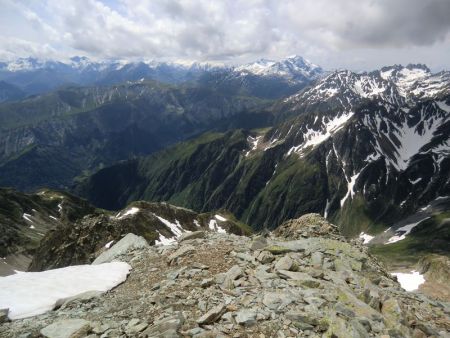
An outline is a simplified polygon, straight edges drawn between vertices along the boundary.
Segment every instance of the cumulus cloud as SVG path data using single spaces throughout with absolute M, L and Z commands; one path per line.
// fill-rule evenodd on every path
M 94 58 L 139 58 L 217 60 L 248 60 L 260 57 L 279 57 L 295 53 L 305 55 L 314 61 L 319 61 L 331 67 L 343 65 L 348 62 L 359 62 L 361 67 L 370 67 L 377 59 L 377 55 L 391 55 L 391 59 L 398 58 L 400 63 L 410 55 L 413 48 L 426 61 L 432 59 L 434 63 L 442 63 L 449 48 L 450 16 L 450 1 L 446 0 L 319 0 L 214 0 L 86 0 L 82 1 L 50 0 L 35 2 L 26 1 L 0 0 L 0 43 L 0 57 L 23 56 L 27 54 L 66 57 L 70 55 L 87 55 Z M 433 50 L 433 57 L 427 56 L 426 50 Z

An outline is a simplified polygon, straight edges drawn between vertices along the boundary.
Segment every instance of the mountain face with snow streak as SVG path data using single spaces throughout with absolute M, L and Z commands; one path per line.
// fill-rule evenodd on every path
M 300 161 L 320 164 L 325 186 L 323 212 L 327 216 L 334 215 L 347 223 L 353 223 L 347 218 L 345 210 L 358 209 L 367 224 L 385 221 L 390 218 L 401 217 L 426 205 L 435 199 L 450 194 L 450 72 L 432 73 L 424 65 L 409 65 L 405 67 L 400 66 L 386 67 L 378 71 L 358 74 L 347 71 L 339 71 L 329 75 L 310 88 L 283 101 L 285 113 L 297 116 L 272 129 L 265 137 L 267 143 L 287 147 L 283 156 L 295 156 Z M 360 204 L 359 209 L 354 206 Z
M 154 200 L 172 200 L 197 210 L 211 210 L 223 206 L 256 228 L 273 228 L 285 220 L 310 212 L 317 212 L 344 226 L 343 231 L 349 235 L 356 235 L 373 227 L 388 226 L 439 198 L 450 195 L 450 94 L 448 72 L 433 74 L 424 66 L 411 65 L 406 67 L 396 66 L 363 74 L 341 71 L 330 74 L 312 86 L 274 105 L 273 113 L 281 121 L 268 131 L 227 133 L 197 145 L 193 154 L 180 157 L 184 144 L 159 156 L 157 166 L 153 165 L 154 159 L 150 158 L 103 169 L 86 181 L 80 190 L 89 198 L 104 207 L 116 207 L 101 198 L 103 176 L 119 180 L 123 169 L 132 177 L 144 174 L 145 178 L 130 179 L 131 190 L 146 191 L 139 198 Z M 119 187 L 109 196 L 111 201 L 131 201 L 131 196 Z M 129 171 L 130 167 L 141 168 L 136 175 Z M 201 171 L 202 176 L 185 173 Z M 179 196 L 190 196 L 185 201 Z

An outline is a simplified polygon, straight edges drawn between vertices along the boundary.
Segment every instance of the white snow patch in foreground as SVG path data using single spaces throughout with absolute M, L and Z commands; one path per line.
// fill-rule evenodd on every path
M 116 218 L 121 219 L 129 215 L 131 215 L 135 214 L 140 211 L 140 209 L 136 207 L 132 207 L 123 214 L 122 215 L 120 211 L 116 216 Z
M 216 214 L 215 217 L 217 220 L 222 221 L 227 221 L 227 219 L 220 215 Z
M 57 301 L 63 299 L 75 296 L 88 291 L 107 291 L 125 281 L 130 270 L 131 266 L 123 262 L 114 262 L 110 263 L 95 265 L 85 265 L 73 266 L 40 272 L 25 272 L 0 278 L 0 308 L 9 308 L 9 319 L 18 319 L 38 315 L 53 309 Z
M 368 234 L 363 233 L 365 232 L 361 232 L 359 236 L 360 239 L 363 239 L 363 244 L 367 244 L 375 237 Z
M 221 227 L 218 225 L 216 220 L 212 219 L 209 223 L 209 227 L 210 229 L 219 233 L 226 233 L 226 230 Z
M 409 273 L 391 273 L 391 275 L 396 276 L 399 282 L 403 289 L 407 291 L 413 291 L 418 289 L 420 285 L 424 283 L 425 281 L 424 277 L 417 271 L 414 270 Z
M 417 222 L 409 224 L 395 230 L 395 235 L 390 238 L 386 244 L 391 244 L 402 240 L 406 238 L 406 237 L 412 230 L 412 229 L 425 220 L 429 218 L 430 217 L 427 217 Z

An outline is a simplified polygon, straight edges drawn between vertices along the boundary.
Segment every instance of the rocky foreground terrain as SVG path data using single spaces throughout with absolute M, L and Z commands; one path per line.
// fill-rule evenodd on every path
M 420 294 L 403 291 L 398 283 L 359 241 L 348 241 L 339 234 L 336 227 L 317 215 L 306 215 L 298 219 L 287 222 L 274 232 L 264 236 L 250 237 L 204 231 L 196 231 L 183 234 L 177 243 L 165 246 L 131 245 L 134 249 L 128 250 L 119 242 L 97 258 L 97 262 L 116 260 L 127 262 L 133 267 L 126 281 L 116 288 L 104 294 L 90 293 L 65 301 L 59 309 L 31 318 L 2 323 L 0 337 L 245 337 L 417 337 L 450 337 L 450 304 L 431 300 Z

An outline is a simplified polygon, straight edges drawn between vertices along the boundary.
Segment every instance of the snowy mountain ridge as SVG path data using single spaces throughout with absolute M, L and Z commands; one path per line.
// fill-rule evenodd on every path
M 358 126 L 369 129 L 374 138 L 371 144 L 375 151 L 367 156 L 376 160 L 383 155 L 391 166 L 399 170 L 406 170 L 410 158 L 419 153 L 424 146 L 441 135 L 438 129 L 449 120 L 450 106 L 444 97 L 450 95 L 450 72 L 432 73 L 426 66 L 420 65 L 386 67 L 378 71 L 358 74 L 347 71 L 339 71 L 326 76 L 314 86 L 288 98 L 284 101 L 291 111 L 300 111 L 311 112 L 308 123 L 297 129 L 293 125 L 284 133 L 276 134 L 272 137 L 278 139 L 295 138 L 300 140 L 300 144 L 296 144 L 288 151 L 288 155 L 294 152 L 302 154 L 306 148 L 320 144 L 344 126 L 352 116 L 360 121 Z M 443 140 L 434 144 L 439 153 L 448 153 L 447 141 Z M 360 108 L 369 101 L 374 103 L 369 111 Z M 429 152 L 433 149 L 429 147 L 423 151 Z
M 321 68 L 300 56 L 294 55 L 278 61 L 265 59 L 261 59 L 251 63 L 234 66 L 219 62 L 183 61 L 168 61 L 146 60 L 139 61 L 125 60 L 113 60 L 95 61 L 83 56 L 75 56 L 66 61 L 61 61 L 41 59 L 31 57 L 25 58 L 20 58 L 10 61 L 6 61 L 0 62 L 0 71 L 19 72 L 34 71 L 42 69 L 55 69 L 59 67 L 63 67 L 81 71 L 88 69 L 104 70 L 109 68 L 119 70 L 126 66 L 135 67 L 143 64 L 147 66 L 151 69 L 155 69 L 159 67 L 172 67 L 187 70 L 204 70 L 225 69 L 239 73 L 246 72 L 263 76 L 287 76 L 292 77 L 298 73 L 304 76 L 315 76 L 321 72 Z
M 299 77 L 316 78 L 320 76 L 323 72 L 322 68 L 320 66 L 316 65 L 300 56 L 295 55 L 279 61 L 265 59 L 261 59 L 255 62 L 233 68 L 236 73 L 250 73 L 262 76 L 276 76 L 285 77 L 294 80 Z
M 376 98 L 395 105 L 413 105 L 416 100 L 425 100 L 439 97 L 450 93 L 450 71 L 444 71 L 437 73 L 432 73 L 425 65 L 413 65 L 403 66 L 398 65 L 383 68 L 372 72 L 355 73 L 347 70 L 336 71 L 328 75 L 322 79 L 314 86 L 307 90 L 296 94 L 285 100 L 286 103 L 293 102 L 300 102 L 313 103 L 319 100 L 328 100 L 333 98 L 341 105 L 346 108 L 350 108 L 355 104 L 355 100 L 369 99 Z
M 76 56 L 66 61 L 47 60 L 34 58 L 21 58 L 6 62 L 0 62 L 0 81 L 4 81 L 21 89 L 28 95 L 45 93 L 66 85 L 90 86 L 95 85 L 112 85 L 127 82 L 135 82 L 141 80 L 153 80 L 164 83 L 171 84 L 189 83 L 206 87 L 213 87 L 222 92 L 235 92 L 240 95 L 275 99 L 292 95 L 309 84 L 323 74 L 324 70 L 299 56 L 290 57 L 279 61 L 262 60 L 244 65 L 235 65 L 218 62 L 185 61 L 135 60 L 106 60 L 98 61 Z

